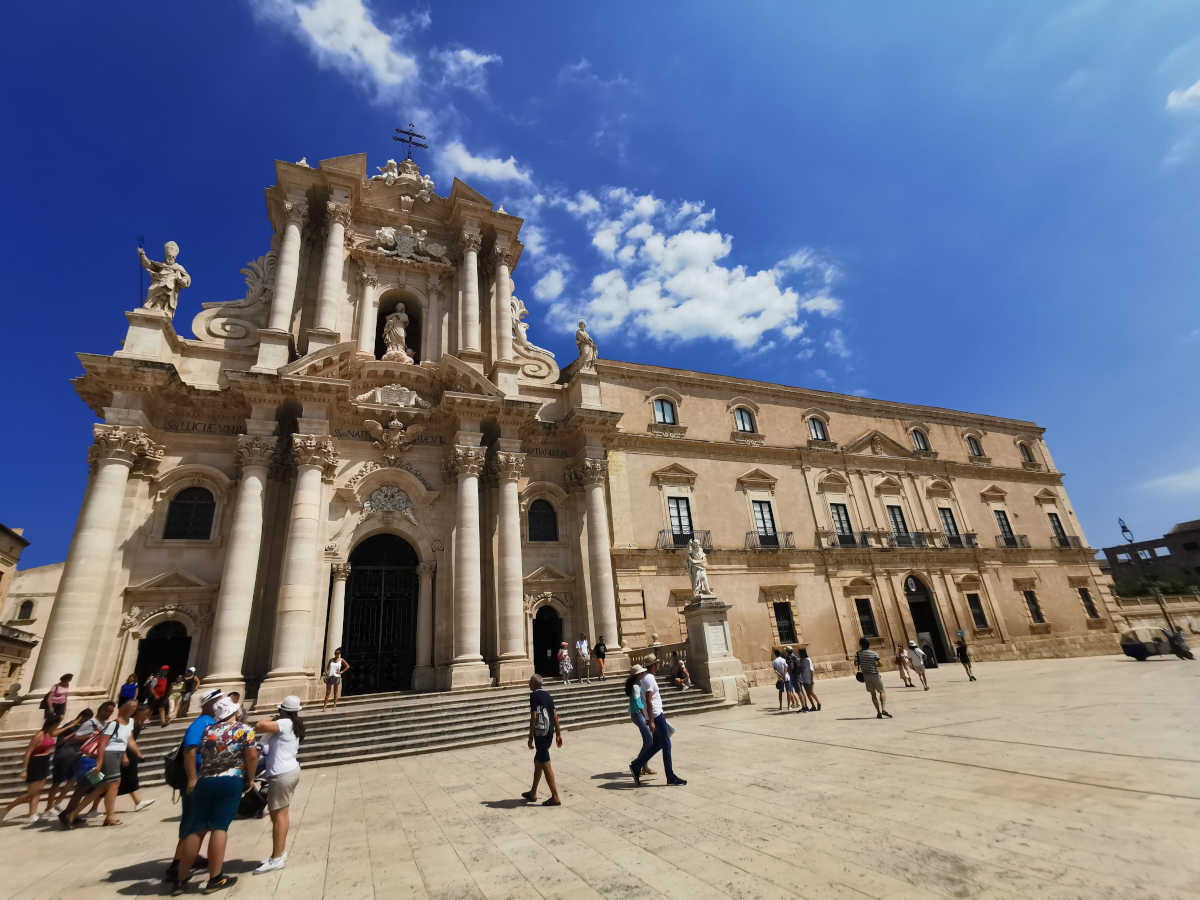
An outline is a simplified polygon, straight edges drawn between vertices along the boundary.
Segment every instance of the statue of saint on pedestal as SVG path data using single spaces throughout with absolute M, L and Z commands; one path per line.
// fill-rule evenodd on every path
M 151 275 L 150 285 L 141 308 L 167 311 L 172 317 L 177 307 L 179 292 L 191 285 L 191 279 L 185 268 L 176 261 L 179 251 L 178 245 L 173 241 L 168 241 L 164 246 L 164 261 L 160 262 L 149 259 L 141 246 L 137 247 L 141 264 Z
M 582 320 L 578 324 L 578 329 L 576 333 L 576 339 L 579 355 L 579 371 L 594 371 L 598 353 L 596 344 L 586 329 L 586 322 Z
M 699 597 L 712 594 L 707 577 L 706 566 L 706 556 L 699 541 L 693 537 L 688 544 L 687 566 L 694 596 Z
M 386 350 L 383 359 L 389 361 L 394 361 L 412 364 L 414 361 L 406 345 L 407 327 L 409 320 L 405 310 L 401 307 L 386 317 L 383 333 Z

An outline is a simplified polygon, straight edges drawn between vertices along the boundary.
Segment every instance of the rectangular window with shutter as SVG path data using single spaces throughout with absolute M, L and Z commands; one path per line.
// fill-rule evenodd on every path
M 691 540 L 693 530 L 689 499 L 685 497 L 668 497 L 668 507 L 671 529 L 674 540 L 675 546 L 684 546 Z
M 876 620 L 873 611 L 870 598 L 856 598 L 854 602 L 859 620 L 861 632 L 864 637 L 871 638 L 877 638 L 879 635 Z
M 1025 590 L 1023 593 L 1031 619 L 1034 624 L 1043 624 L 1045 621 L 1038 598 L 1033 590 Z
M 832 519 L 836 532 L 840 535 L 853 535 L 850 519 L 846 505 L 841 503 L 831 503 L 830 507 Z
M 984 629 L 988 627 L 988 621 L 983 608 L 980 595 L 976 593 L 967 593 L 966 597 L 973 621 L 976 629 Z
M 780 644 L 791 644 L 796 642 L 796 631 L 790 602 L 775 602 L 773 607 Z
M 1088 588 L 1084 587 L 1079 587 L 1078 592 L 1088 617 L 1092 619 L 1099 619 L 1100 615 L 1091 596 Z

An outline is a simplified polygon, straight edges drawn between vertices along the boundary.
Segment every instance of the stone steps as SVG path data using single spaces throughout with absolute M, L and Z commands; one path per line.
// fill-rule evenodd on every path
M 299 759 L 306 768 L 424 753 L 524 738 L 528 732 L 528 689 L 519 687 L 464 694 L 413 694 L 369 695 L 340 701 L 338 710 L 305 712 L 306 736 Z M 555 699 L 563 729 L 572 730 L 628 721 L 627 703 L 620 679 L 581 685 L 547 685 Z M 162 783 L 162 756 L 179 744 L 188 722 L 176 722 L 165 728 L 149 727 L 138 741 L 146 760 L 139 771 L 144 786 Z M 16 795 L 21 787 L 17 777 L 28 738 L 0 742 L 0 803 Z M 725 706 L 727 702 L 697 690 L 684 692 L 668 689 L 664 697 L 671 717 L 706 711 Z M 251 711 L 250 720 L 267 716 L 270 710 Z

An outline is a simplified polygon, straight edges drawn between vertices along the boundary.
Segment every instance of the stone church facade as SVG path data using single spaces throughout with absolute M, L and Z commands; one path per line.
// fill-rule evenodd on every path
M 172 323 L 178 293 L 191 283 L 170 244 L 161 263 L 143 256 L 152 284 L 144 306 L 131 312 L 124 346 L 112 355 L 81 354 L 76 390 L 96 416 L 88 485 L 67 559 L 49 575 L 27 574 L 46 599 L 36 613 L 43 636 L 28 697 L 38 698 L 62 672 L 75 672 L 76 698 L 111 696 L 128 671 L 197 665 L 208 683 L 246 689 L 268 704 L 290 693 L 319 694 L 322 663 L 340 645 L 353 669 L 346 686 L 359 691 L 449 690 L 519 682 L 550 667 L 559 640 L 605 637 L 612 671 L 627 667 L 629 650 L 686 640 L 681 609 L 691 598 L 683 551 L 692 536 L 706 549 L 711 589 L 728 605 L 732 649 L 750 672 L 765 670 L 774 645 L 804 645 L 823 671 L 842 670 L 862 634 L 882 649 L 916 637 L 946 660 L 960 630 L 981 658 L 1107 652 L 1115 648 L 1109 596 L 1039 428 L 1033 423 L 603 359 L 581 325 L 578 358 L 566 367 L 531 341 L 511 276 L 521 257 L 520 221 L 457 179 L 446 197 L 409 160 L 369 176 L 363 153 L 309 165 L 280 163 L 265 199 L 275 235 L 269 252 L 246 266 L 246 297 L 203 306 L 187 339 Z M 14 708 L 4 727 L 32 714 L 35 700 Z

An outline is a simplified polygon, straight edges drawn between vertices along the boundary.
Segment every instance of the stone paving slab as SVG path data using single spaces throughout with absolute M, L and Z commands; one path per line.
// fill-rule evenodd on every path
M 229 871 L 242 875 L 230 897 L 335 898 L 716 897 L 1125 897 L 1192 897 L 1200 895 L 1200 665 L 1163 658 L 1138 664 L 1119 657 L 979 663 L 977 683 L 969 683 L 958 665 L 930 672 L 931 691 L 899 688 L 894 673 L 885 674 L 893 720 L 877 721 L 863 687 L 850 678 L 819 681 L 824 710 L 820 714 L 777 713 L 773 685 L 753 689 L 754 705 L 680 718 L 674 740 L 677 771 L 691 781 L 686 788 L 665 787 L 661 774 L 635 789 L 625 767 L 639 740 L 631 724 L 567 733 L 563 750 L 552 753 L 565 805 L 557 810 L 526 806 L 517 797 L 529 784 L 531 755 L 522 741 L 313 770 L 303 776 L 293 804 L 288 867 L 265 877 L 248 874 L 270 847 L 267 821 L 236 821 L 231 829 Z M 120 828 L 5 825 L 0 830 L 0 898 L 154 896 L 174 840 L 178 811 L 166 789 L 153 788 L 158 803 L 140 814 L 124 812 Z

